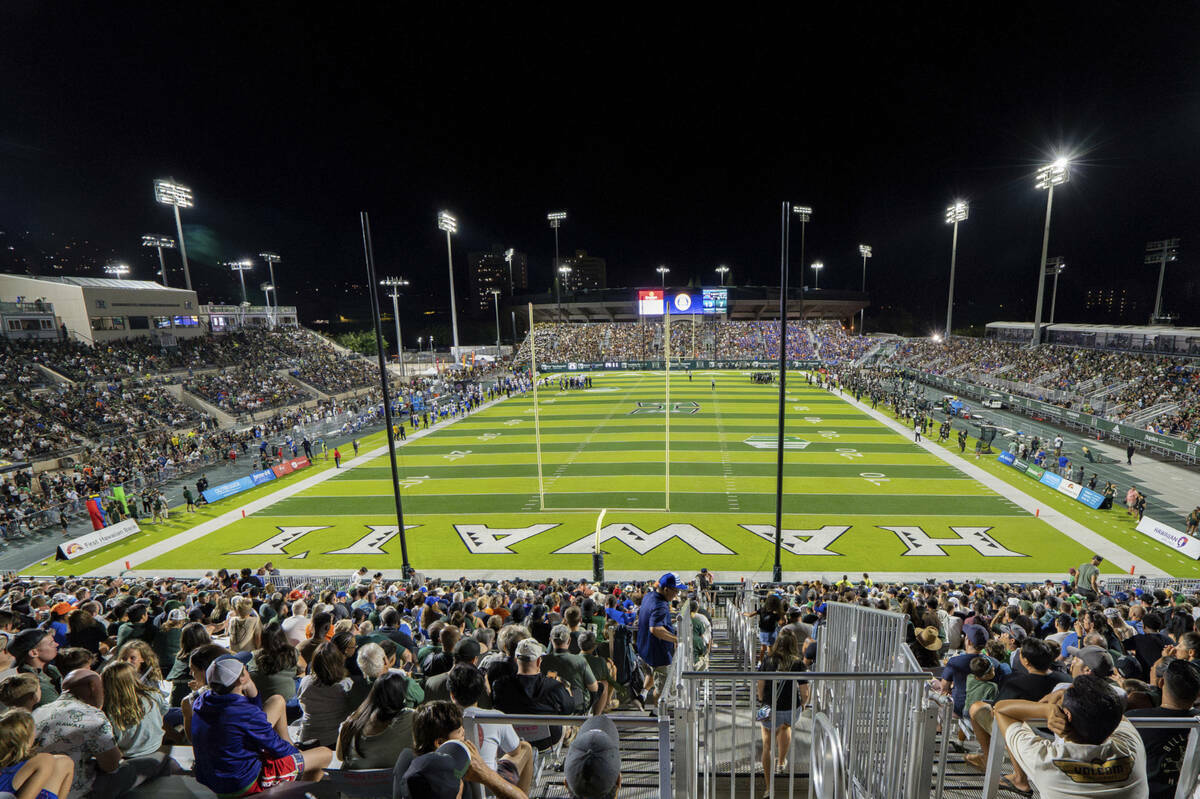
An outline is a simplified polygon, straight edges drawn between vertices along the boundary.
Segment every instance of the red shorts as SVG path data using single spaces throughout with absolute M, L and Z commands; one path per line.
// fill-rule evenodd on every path
M 304 763 L 302 754 L 297 754 L 277 759 L 264 761 L 259 777 L 255 782 L 238 796 L 247 796 L 263 792 L 282 783 L 297 781 L 304 771 Z

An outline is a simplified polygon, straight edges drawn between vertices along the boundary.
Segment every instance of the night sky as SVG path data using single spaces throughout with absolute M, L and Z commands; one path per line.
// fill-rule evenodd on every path
M 695 6 L 595 5 L 591 16 L 567 5 L 452 4 L 415 12 L 416 4 L 150 3 L 80 4 L 6 0 L 0 7 L 0 231 L 86 238 L 119 254 L 148 280 L 157 264 L 138 246 L 141 233 L 175 233 L 168 209 L 153 202 L 152 179 L 170 174 L 196 192 L 184 224 L 201 301 L 237 300 L 236 280 L 214 264 L 271 249 L 282 254 L 281 302 L 300 304 L 302 318 L 367 317 L 360 284 L 364 271 L 357 212 L 371 211 L 379 271 L 411 279 L 411 334 L 443 322 L 448 299 L 444 242 L 434 218 L 443 207 L 460 219 L 455 249 L 459 294 L 467 292 L 466 252 L 498 245 L 528 251 L 532 289 L 550 287 L 553 238 L 545 212 L 568 209 L 561 239 L 564 254 L 579 248 L 608 259 L 609 286 L 657 285 L 656 265 L 667 264 L 672 282 L 717 281 L 714 266 L 729 264 L 735 284 L 777 283 L 781 199 L 814 206 L 805 260 L 824 260 L 821 288 L 858 288 L 860 241 L 874 246 L 868 281 L 879 323 L 928 332 L 943 321 L 951 241 L 943 209 L 958 196 L 971 202 L 971 219 L 960 228 L 957 323 L 1031 318 L 1046 196 L 1032 187 L 1035 168 L 1062 152 L 1076 157 L 1071 183 L 1056 191 L 1050 252 L 1069 263 L 1059 288 L 1059 321 L 1102 321 L 1083 307 L 1086 288 L 1128 282 L 1142 295 L 1135 323 L 1146 323 L 1157 273 L 1141 263 L 1146 240 L 1180 236 L 1183 259 L 1169 268 L 1167 308 L 1200 325 L 1200 279 L 1200 17 L 1193 3 L 858 4 L 852 15 L 833 17 L 807 4 L 783 11 L 750 5 L 725 7 L 725 16 L 699 16 Z M 267 279 L 260 263 L 252 285 Z

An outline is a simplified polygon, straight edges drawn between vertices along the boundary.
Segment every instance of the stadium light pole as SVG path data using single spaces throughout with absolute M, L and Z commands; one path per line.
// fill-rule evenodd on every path
M 401 544 L 402 562 L 402 575 L 405 580 L 412 579 L 413 569 L 409 562 L 401 495 L 399 486 L 389 384 L 382 340 L 381 325 L 376 284 L 376 274 L 368 215 L 366 211 L 361 211 L 360 216 L 367 273 L 367 286 L 370 293 L 370 303 L 377 346 L 377 357 L 380 376 L 391 470 L 398 536 Z
M 192 287 L 185 243 L 181 223 L 180 208 L 189 208 L 193 206 L 193 195 L 191 189 L 175 182 L 173 179 L 158 179 L 154 182 L 156 202 L 172 206 L 177 229 L 177 240 L 180 251 L 185 280 L 185 288 L 191 292 Z
M 1066 267 L 1062 257 L 1055 257 L 1047 260 L 1045 276 L 1054 278 L 1052 293 L 1052 299 L 1049 320 L 1049 324 L 1054 324 L 1055 316 L 1058 278 L 1061 273 Z
M 504 257 L 508 267 L 510 290 L 509 295 L 510 297 L 514 296 L 515 292 L 512 267 L 512 263 L 515 253 L 514 248 L 508 248 L 504 253 Z
M 499 357 L 499 349 L 501 344 L 500 337 L 500 327 L 498 306 L 499 298 L 502 293 L 500 289 L 493 288 L 490 291 L 494 299 L 496 332 L 496 337 L 497 357 Z
M 819 278 L 820 270 L 824 268 L 823 262 L 819 261 L 814 261 L 811 266 L 814 272 L 814 289 L 819 291 Z
M 278 304 L 278 299 L 277 284 L 274 277 L 273 268 L 274 264 L 282 260 L 279 255 L 271 252 L 264 252 L 259 254 L 260 258 L 267 262 L 269 269 L 269 276 L 270 282 L 274 290 L 274 301 L 272 305 L 272 320 L 273 326 L 277 324 Z
M 397 355 L 402 377 L 406 376 L 403 358 L 403 349 L 400 322 L 398 308 L 398 300 L 401 288 L 409 285 L 409 282 L 402 277 L 386 277 L 380 281 L 380 285 L 390 289 L 393 307 L 393 312 L 397 341 Z
M 237 272 L 240 280 L 241 286 L 242 301 L 243 305 L 248 304 L 244 275 L 245 272 L 253 268 L 252 263 L 248 258 L 240 261 L 228 262 L 225 265 Z
M 665 266 L 660 266 L 656 268 L 656 272 L 660 274 L 662 288 L 666 289 L 665 288 L 665 279 L 666 275 L 670 272 L 669 268 Z
M 104 266 L 103 271 L 107 274 L 114 275 L 117 280 L 123 280 L 125 275 L 129 274 L 130 270 L 129 266 L 123 263 L 116 263 Z
M 1160 268 L 1155 301 L 1153 323 L 1157 324 L 1157 320 L 1162 317 L 1162 302 L 1166 263 L 1178 261 L 1180 241 L 1179 237 L 1166 240 L 1153 241 L 1146 243 L 1144 264 L 1158 264 Z
M 559 276 L 561 272 L 559 260 L 559 236 L 558 231 L 562 222 L 567 218 L 567 211 L 555 211 L 547 214 L 547 219 L 551 228 L 554 230 L 555 248 L 554 273 L 556 297 L 556 304 L 561 306 L 561 297 L 559 283 Z
M 811 218 L 813 211 L 812 207 L 808 206 L 798 206 L 794 205 L 790 208 L 801 222 L 801 244 L 800 259 L 802 272 L 805 258 L 806 234 L 806 227 Z M 786 232 L 788 239 L 786 243 L 790 259 L 790 220 Z M 803 293 L 803 275 L 802 273 L 801 288 L 801 293 Z
M 865 283 L 867 259 L 872 257 L 872 247 L 869 245 L 859 244 L 859 252 L 863 259 L 862 280 L 862 290 L 865 294 Z M 859 335 L 863 335 L 865 323 L 865 304 L 863 308 L 860 312 L 860 320 Z
M 723 265 L 719 265 L 715 270 L 720 276 L 720 283 L 721 287 L 725 287 L 725 282 L 726 276 L 730 270 L 727 266 Z
M 951 334 L 952 316 L 954 293 L 958 229 L 959 223 L 968 219 L 969 213 L 969 203 L 965 201 L 957 201 L 946 209 L 945 222 L 953 225 L 951 266 L 946 323 L 943 340 L 948 342 Z
M 269 308 L 271 305 L 271 292 L 275 291 L 275 286 L 269 282 L 264 282 L 260 284 L 260 288 L 263 292 Z
M 153 247 L 157 249 L 158 257 L 160 264 L 160 274 L 164 286 L 169 287 L 164 258 L 162 251 L 165 248 L 170 249 L 175 248 L 175 241 L 170 236 L 152 234 L 142 235 L 142 247 Z
M 1053 195 L 1055 186 L 1067 183 L 1070 178 L 1069 161 L 1065 158 L 1058 158 L 1051 164 L 1041 167 L 1036 174 L 1035 188 L 1047 190 L 1047 203 L 1040 263 L 1037 296 L 1035 306 L 1035 315 L 1031 343 L 1032 348 L 1039 346 L 1041 339 L 1042 306 L 1044 299 L 1044 277 L 1046 269 Z
M 571 267 L 567 265 L 560 265 L 556 271 L 558 276 L 562 276 L 560 280 L 556 279 L 556 283 L 562 282 L 563 283 L 567 282 L 572 271 Z M 561 301 L 559 304 L 559 310 L 561 314 Z
M 780 319 L 779 369 L 777 457 L 774 557 L 772 579 L 776 583 L 782 582 L 781 548 L 782 536 L 783 473 L 784 447 L 786 381 L 787 299 L 791 215 L 795 210 L 788 201 L 783 201 L 781 208 L 781 246 L 779 315 Z M 797 212 L 804 226 L 812 210 L 805 208 L 803 213 Z M 803 317 L 803 288 L 801 294 L 801 320 Z
M 446 233 L 451 308 L 453 343 L 452 356 L 456 357 L 459 344 L 454 283 L 451 243 L 451 234 L 457 232 L 457 219 L 445 211 L 440 211 L 438 215 L 438 228 Z

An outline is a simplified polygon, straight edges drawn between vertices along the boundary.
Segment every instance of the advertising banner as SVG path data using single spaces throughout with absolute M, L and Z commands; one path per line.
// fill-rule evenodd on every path
M 1103 495 L 1087 487 L 1083 487 L 1080 494 L 1076 499 L 1094 509 L 1099 509 L 1104 500 Z
M 274 471 L 270 469 L 266 469 L 251 474 L 250 477 L 252 484 L 256 486 L 277 478 Z
M 1185 534 L 1171 527 L 1144 516 L 1136 527 L 1137 531 L 1170 547 L 1174 550 L 1196 560 L 1200 560 L 1200 540 Z
M 1039 478 L 1039 482 L 1057 490 L 1062 480 L 1060 476 L 1052 472 L 1044 471 Z
M 236 494 L 250 489 L 254 487 L 254 483 L 250 477 L 246 476 L 234 481 L 228 482 L 206 490 L 203 493 L 205 500 L 210 503 Z
M 1064 478 L 1062 479 L 1057 487 L 1058 491 L 1074 499 L 1078 498 L 1083 487 L 1084 486 Z
M 998 458 L 1000 462 L 1013 467 L 1016 459 L 1013 453 L 1005 451 L 1000 454 Z
M 70 560 L 78 557 L 139 532 L 140 528 L 135 520 L 129 519 L 60 544 L 57 548 L 56 555 L 56 560 Z
M 1061 493 L 1094 509 L 1098 509 L 1105 499 L 1102 495 L 1093 490 L 1034 465 L 1015 458 L 1011 453 L 1003 452 L 997 457 L 998 461 L 1018 470 Z
M 299 457 L 281 463 L 271 467 L 271 469 L 276 477 L 281 477 L 307 467 L 311 465 L 307 457 Z
M 1028 476 L 1034 479 L 1040 480 L 1044 473 L 1044 470 L 1040 467 L 1032 463 L 1027 465 L 1025 472 Z

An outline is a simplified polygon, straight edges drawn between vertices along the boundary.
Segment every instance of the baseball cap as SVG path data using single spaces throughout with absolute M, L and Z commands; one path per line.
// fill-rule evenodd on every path
M 684 588 L 683 581 L 679 579 L 677 575 L 673 572 L 669 572 L 664 574 L 659 578 L 658 583 L 659 586 L 665 588 L 674 588 L 682 590 Z
M 570 639 L 570 629 L 564 624 L 558 624 L 553 627 L 550 634 L 551 641 L 556 642 L 568 642 Z
M 455 645 L 453 649 L 453 656 L 455 661 L 460 662 L 466 662 L 477 658 L 481 653 L 481 647 L 477 640 L 471 637 L 467 637 L 459 640 Z
M 545 650 L 539 642 L 534 639 L 524 639 L 518 643 L 515 651 L 515 655 L 518 659 L 531 660 L 535 660 L 543 656 Z
M 1027 636 L 1026 630 L 1018 624 L 1012 624 L 1008 625 L 1003 625 L 999 628 L 1002 633 L 1007 633 L 1011 635 L 1015 641 L 1020 642 L 1024 640 Z
M 69 613 L 74 609 L 73 606 L 66 602 L 59 602 L 51 607 L 50 611 L 52 615 L 65 615 Z
M 977 648 L 981 648 L 986 645 L 988 638 L 987 632 L 982 626 L 974 624 L 964 625 L 962 632 L 964 639 Z
M 232 655 L 225 655 L 218 658 L 211 663 L 206 671 L 206 680 L 209 685 L 218 689 L 227 689 L 232 688 L 239 678 L 244 669 L 243 663 Z
M 564 764 L 565 781 L 570 795 L 580 797 L 597 797 L 610 795 L 619 777 L 620 771 L 619 739 L 616 724 L 606 716 L 594 716 L 582 725 L 578 734 L 570 746 Z
M 1114 666 L 1111 656 L 1106 649 L 1098 646 L 1087 646 L 1079 648 L 1068 646 L 1067 649 L 1068 654 L 1079 658 L 1090 670 L 1095 671 L 1099 670 L 1103 668 L 1102 664 L 1106 661 L 1110 668 Z
M 469 751 L 462 742 L 455 740 L 445 741 L 436 751 L 413 758 L 398 784 L 402 799 L 454 799 L 459 795 L 463 778 L 469 769 L 471 757 Z
M 188 612 L 180 607 L 178 607 L 171 610 L 168 615 L 168 621 L 184 621 L 188 619 Z

